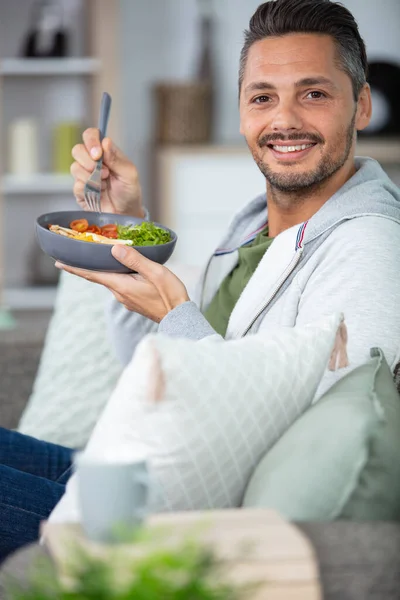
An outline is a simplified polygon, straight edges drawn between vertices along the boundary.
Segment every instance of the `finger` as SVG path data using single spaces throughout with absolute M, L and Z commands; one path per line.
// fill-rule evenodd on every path
M 104 154 L 103 160 L 105 165 L 114 173 L 126 180 L 138 184 L 138 173 L 135 166 L 118 147 L 114 144 L 110 138 L 104 138 L 102 143 Z
M 111 251 L 113 256 L 120 262 L 140 275 L 151 281 L 161 276 L 165 268 L 161 265 L 145 257 L 136 250 L 123 245 L 114 245 Z
M 76 180 L 74 184 L 73 189 L 73 193 L 79 205 L 83 206 L 85 202 L 84 191 L 85 185 L 85 181 L 80 180 Z M 103 179 L 101 186 L 101 191 L 105 191 L 107 187 L 107 181 Z
M 90 176 L 91 172 L 81 166 L 78 162 L 71 163 L 70 171 L 72 175 L 76 181 L 82 181 L 86 182 Z M 109 170 L 104 166 L 101 171 L 101 175 L 102 179 L 106 179 L 109 174 Z
M 111 273 L 92 271 L 69 266 L 62 263 L 56 260 L 55 267 L 65 271 L 71 274 L 78 276 L 91 282 L 103 285 L 111 290 L 119 290 L 121 285 L 120 283 L 118 274 L 114 273 Z
M 78 144 L 73 147 L 71 152 L 72 156 L 75 160 L 77 162 L 85 169 L 90 173 L 92 172 L 95 167 L 95 161 L 91 158 L 87 149 L 84 144 Z
M 73 188 L 73 193 L 75 197 L 78 201 L 83 201 L 84 199 L 84 188 L 85 184 L 83 181 L 79 180 L 80 181 L 75 181 Z
M 126 299 L 123 295 L 118 292 L 111 290 L 110 290 L 113 294 L 116 300 L 121 304 L 128 308 L 125 303 L 126 303 Z
M 84 131 L 83 136 L 83 141 L 87 151 L 92 158 L 92 159 L 97 160 L 101 158 L 103 152 L 100 140 L 100 136 L 98 128 L 89 128 Z
M 120 262 L 134 271 L 143 276 L 155 287 L 168 313 L 168 311 L 185 302 L 189 299 L 185 286 L 169 269 L 145 257 L 136 250 L 125 246 L 116 245 L 112 247 L 112 255 Z

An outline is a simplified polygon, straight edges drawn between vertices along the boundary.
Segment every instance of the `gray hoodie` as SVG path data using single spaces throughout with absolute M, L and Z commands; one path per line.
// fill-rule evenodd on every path
M 318 390 L 316 399 L 337 379 L 356 366 L 368 360 L 370 347 L 381 347 L 393 370 L 400 357 L 400 316 L 397 312 L 400 296 L 400 191 L 388 177 L 378 163 L 372 159 L 356 157 L 356 174 L 338 192 L 334 194 L 310 220 L 284 231 L 275 238 L 240 297 L 231 315 L 225 339 L 234 339 L 259 332 L 265 334 L 278 327 L 309 323 L 336 312 L 344 313 L 349 335 L 348 348 L 350 367 L 333 372 L 327 371 Z M 252 241 L 267 222 L 267 199 L 264 193 L 251 202 L 234 217 L 220 245 L 208 262 L 192 300 L 171 311 L 158 325 L 139 315 L 130 312 L 113 300 L 109 314 L 110 332 L 115 342 L 117 354 L 125 365 L 131 358 L 135 348 L 144 335 L 157 330 L 171 336 L 200 340 L 211 335 L 217 341 L 223 341 L 207 322 L 202 313 L 211 301 L 223 279 L 237 264 L 239 247 Z

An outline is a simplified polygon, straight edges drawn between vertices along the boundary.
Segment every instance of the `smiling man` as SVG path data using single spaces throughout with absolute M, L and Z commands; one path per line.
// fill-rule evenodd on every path
M 219 247 L 209 261 L 200 283 L 198 294 L 190 300 L 183 284 L 166 268 L 146 261 L 132 249 L 113 248 L 114 256 L 140 273 L 140 277 L 90 273 L 57 265 L 71 272 L 107 286 L 116 298 L 111 308 L 110 331 L 121 360 L 127 364 L 143 334 L 157 330 L 172 336 L 199 339 L 212 335 L 227 339 L 309 322 L 336 311 L 344 312 L 349 334 L 348 349 L 350 369 L 368 360 L 371 346 L 382 347 L 393 370 L 399 359 L 400 323 L 396 313 L 400 282 L 397 273 L 400 256 L 400 194 L 378 163 L 372 159 L 355 157 L 357 133 L 368 125 L 371 115 L 371 97 L 367 77 L 366 49 L 353 16 L 342 5 L 326 0 L 277 0 L 261 4 L 251 19 L 240 58 L 239 85 L 240 129 L 257 164 L 266 179 L 266 191 L 247 205 L 234 219 Z M 136 170 L 107 139 L 102 145 L 106 167 L 104 174 L 106 198 L 116 212 L 129 210 L 132 215 L 143 215 Z M 96 129 L 84 133 L 84 143 L 74 148 L 75 196 L 84 208 L 83 186 L 101 150 Z M 324 375 L 318 396 L 347 370 Z
M 266 190 L 237 214 L 204 271 L 196 298 L 190 299 L 183 283 L 169 270 L 144 258 L 133 249 L 114 246 L 113 255 L 140 275 L 93 273 L 58 265 L 68 271 L 108 287 L 114 296 L 110 314 L 110 331 L 122 362 L 130 362 L 136 346 L 146 333 L 157 330 L 172 336 L 200 340 L 211 335 L 219 342 L 261 332 L 267 336 L 274 328 L 308 323 L 335 312 L 344 312 L 348 331 L 348 356 L 350 369 L 369 360 L 371 347 L 380 346 L 393 370 L 400 355 L 400 320 L 397 312 L 400 293 L 400 192 L 374 159 L 355 157 L 357 131 L 367 127 L 372 111 L 365 48 L 352 15 L 346 8 L 328 0 L 276 0 L 260 5 L 250 22 L 240 60 L 240 127 L 255 161 L 266 178 Z M 62 495 L 71 472 L 71 450 L 39 441 L 0 428 L 0 558 L 38 536 L 39 521 L 46 519 Z M 108 138 L 100 144 L 97 129 L 86 130 L 82 143 L 73 149 L 74 194 L 84 209 L 83 187 L 98 157 L 104 156 L 102 210 L 142 217 L 144 212 L 136 168 Z M 316 399 L 347 369 L 324 374 Z

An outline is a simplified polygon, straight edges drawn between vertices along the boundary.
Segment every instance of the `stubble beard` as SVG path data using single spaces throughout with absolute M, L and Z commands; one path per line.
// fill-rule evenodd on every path
M 347 160 L 350 154 L 354 137 L 356 113 L 355 112 L 347 129 L 338 134 L 336 144 L 329 152 L 325 152 L 321 158 L 315 169 L 308 172 L 298 173 L 290 172 L 290 165 L 287 166 L 288 173 L 278 173 L 273 171 L 262 159 L 256 150 L 251 152 L 258 167 L 271 187 L 271 191 L 289 195 L 298 194 L 299 201 L 306 195 L 312 194 L 325 184 L 327 180 L 343 167 Z M 295 136 L 285 139 L 272 136 L 261 138 L 257 146 L 257 150 L 266 147 L 271 140 L 291 141 L 296 141 Z M 343 151 L 336 157 L 336 149 L 343 144 L 343 138 L 345 140 Z M 308 134 L 303 134 L 302 139 L 309 139 L 315 137 Z M 298 135 L 297 139 L 301 139 Z

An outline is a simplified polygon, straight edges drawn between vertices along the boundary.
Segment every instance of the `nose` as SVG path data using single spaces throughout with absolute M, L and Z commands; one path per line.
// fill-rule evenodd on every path
M 301 117 L 294 102 L 289 99 L 285 100 L 281 98 L 275 110 L 272 115 L 272 120 L 270 125 L 272 130 L 276 131 L 280 131 L 301 130 L 303 125 Z

